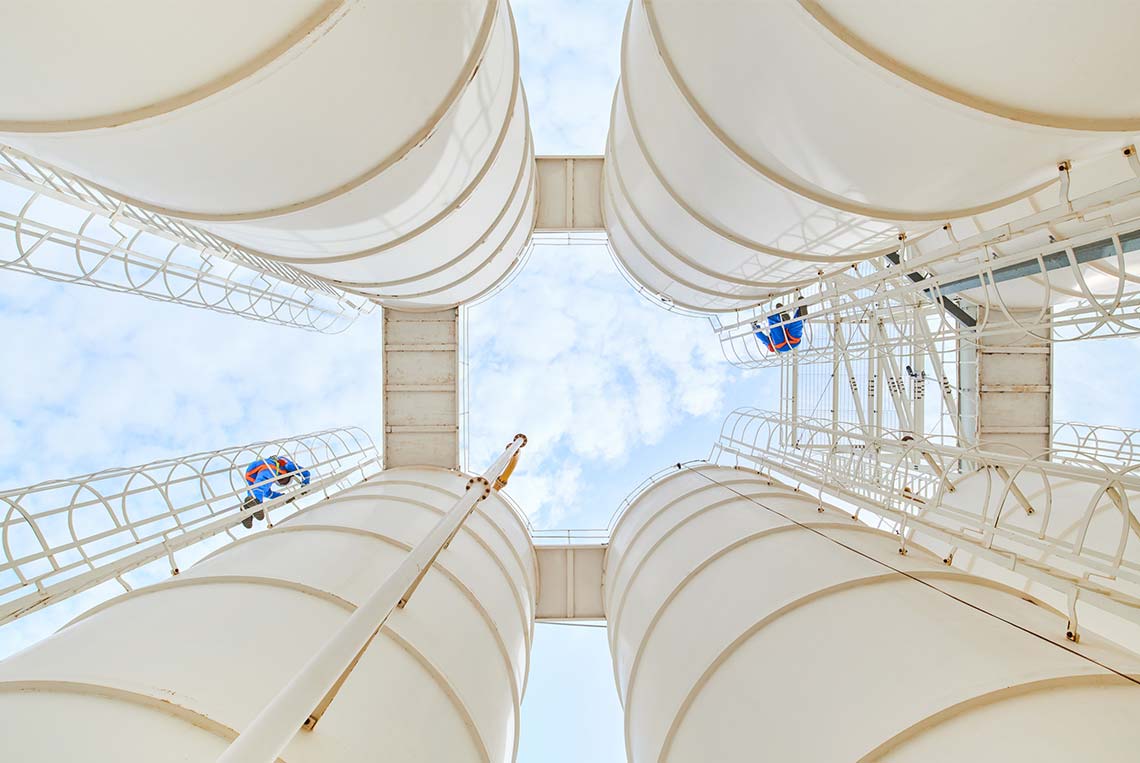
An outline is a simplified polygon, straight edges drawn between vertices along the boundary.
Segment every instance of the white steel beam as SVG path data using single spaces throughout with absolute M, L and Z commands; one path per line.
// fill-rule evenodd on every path
M 540 545 L 536 547 L 540 584 L 535 617 L 540 621 L 555 621 L 580 619 L 596 620 L 605 618 L 603 599 L 603 566 L 606 547 L 605 543 L 585 543 L 558 545 Z
M 1029 335 L 1017 329 L 1014 321 L 1031 320 L 1034 316 L 1014 311 L 1009 319 L 999 312 L 987 321 L 997 330 L 1003 323 L 1010 326 L 1009 334 L 988 333 L 978 339 L 976 380 L 973 386 L 977 389 L 977 444 L 983 449 L 1026 454 L 1033 456 L 1047 454 L 1051 446 L 1052 422 L 1052 343 L 1048 337 Z
M 1140 501 L 1140 481 L 1128 467 L 1102 463 L 1087 453 L 1057 450 L 1041 456 L 956 447 L 954 435 L 942 439 L 892 431 L 870 437 L 858 426 L 801 418 L 793 438 L 786 437 L 787 423 L 777 414 L 741 408 L 726 419 L 716 450 L 729 460 L 744 461 L 840 499 L 889 521 L 899 533 L 901 554 L 912 535 L 953 563 L 956 551 L 1037 582 L 1058 593 L 1083 600 L 1140 625 L 1140 523 L 1131 507 Z M 851 447 L 834 448 L 836 441 Z M 790 438 L 798 447 L 784 445 Z
M 602 156 L 541 156 L 536 158 L 539 187 L 536 231 L 543 232 L 580 230 L 599 231 L 604 230 L 601 203 L 603 160 Z

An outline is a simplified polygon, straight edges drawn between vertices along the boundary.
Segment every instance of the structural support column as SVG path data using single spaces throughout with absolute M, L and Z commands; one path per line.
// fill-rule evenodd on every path
M 1052 337 L 1032 335 L 1018 328 L 998 309 L 991 309 L 986 323 L 988 331 L 977 339 L 978 444 L 981 449 L 1036 457 L 1047 453 L 1051 447 L 1052 423 Z M 1014 311 L 1013 318 L 1031 326 L 1037 323 L 1038 310 Z M 1009 331 L 1001 330 L 1008 325 Z
M 627 751 L 631 763 L 707 760 L 896 761 L 1033 760 L 1037 761 L 1122 760 L 1134 755 L 1140 736 L 1131 720 L 1140 709 L 1140 687 L 1127 676 L 1140 673 L 1140 658 L 1089 633 L 1078 645 L 1065 641 L 1065 616 L 1010 588 L 948 568 L 937 556 L 911 544 L 901 556 L 897 537 L 856 522 L 849 514 L 750 470 L 705 465 L 682 469 L 650 486 L 630 505 L 614 529 L 605 569 L 605 602 L 618 691 L 625 708 Z
M 388 468 L 415 465 L 428 465 L 451 469 L 459 469 L 458 308 L 432 312 L 409 312 L 387 309 L 383 310 L 383 359 L 384 391 L 383 425 L 384 461 Z

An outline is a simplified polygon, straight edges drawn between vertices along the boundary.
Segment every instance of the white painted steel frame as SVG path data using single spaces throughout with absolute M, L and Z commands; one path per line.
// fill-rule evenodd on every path
M 922 318 L 935 338 L 976 342 L 979 336 L 1008 334 L 1010 324 L 1028 334 L 1060 341 L 1140 334 L 1140 279 L 1133 253 L 1140 249 L 1140 221 L 1132 217 L 1114 223 L 1110 211 L 1140 199 L 1140 179 L 1135 179 L 985 231 L 966 239 L 923 251 L 903 241 L 898 244 L 899 265 L 870 260 L 853 267 L 850 272 L 826 276 L 802 290 L 808 313 L 805 324 L 813 335 L 796 349 L 801 362 L 827 362 L 835 330 L 844 330 L 847 350 L 864 355 L 875 341 L 866 327 L 873 317 L 892 324 L 894 344 L 914 336 L 914 321 Z M 753 335 L 750 324 L 778 312 L 775 303 L 791 304 L 796 295 L 786 289 L 745 310 L 711 318 L 727 359 L 735 365 L 749 368 L 779 366 L 782 357 L 767 351 Z M 962 300 L 995 311 L 991 319 L 981 308 L 975 326 L 967 326 L 945 306 L 945 300 Z M 1067 238 L 1056 227 L 1070 221 L 1105 216 L 1105 226 Z M 1058 240 L 1007 253 L 1001 250 L 1043 230 Z M 1114 250 L 1108 257 L 1081 254 L 1099 246 Z M 1029 284 L 1037 293 L 1026 298 L 1023 287 Z M 922 281 L 912 281 L 911 273 L 921 276 Z
M 883 427 L 943 435 L 953 433 L 962 437 L 974 427 L 973 412 L 963 409 L 963 401 L 970 402 L 971 387 L 965 390 L 960 379 L 951 380 L 955 371 L 964 372 L 972 367 L 966 352 L 974 345 L 932 335 L 926 322 L 927 316 L 916 309 L 911 330 L 903 334 L 894 321 L 879 318 L 881 303 L 870 304 L 860 330 L 873 340 L 861 354 L 847 350 L 847 331 L 828 325 L 809 326 L 805 341 L 815 339 L 829 349 L 830 357 L 826 363 L 818 356 L 791 352 L 781 355 L 781 388 L 779 409 L 793 424 L 798 416 L 829 419 L 834 423 L 851 422 L 872 430 Z M 829 333 L 825 341 L 817 337 L 824 328 Z M 927 383 L 935 388 L 928 395 Z
M 563 545 L 542 545 L 535 548 L 540 577 L 543 582 L 536 605 L 535 618 L 540 622 L 586 620 L 596 621 L 605 619 L 602 594 L 604 578 L 603 564 L 606 544 L 570 544 Z
M 1053 447 L 1058 450 L 1076 452 L 1101 462 L 1116 465 L 1128 465 L 1140 462 L 1140 430 L 1107 425 L 1096 425 L 1074 422 L 1055 422 L 1053 425 L 1052 438 Z
M 856 425 L 800 418 L 793 430 L 784 416 L 755 409 L 738 409 L 727 417 L 712 456 L 718 463 L 748 463 L 811 487 L 821 496 L 835 497 L 871 513 L 892 523 L 900 535 L 900 552 L 905 553 L 908 537 L 917 532 L 942 544 L 948 565 L 959 548 L 1045 585 L 1069 597 L 1074 606 L 1077 597 L 1140 624 L 1140 523 L 1131 507 L 1140 501 L 1140 464 L 1119 466 L 1096 461 L 1092 454 L 1058 448 L 1047 454 L 986 451 L 904 431 L 870 432 Z M 965 497 L 958 491 L 970 476 L 985 480 L 981 496 L 976 488 Z M 1120 516 L 1115 531 L 1105 531 L 1105 517 Z M 1089 533 L 1096 526 L 1096 543 Z M 1084 502 L 1072 505 L 1073 495 Z
M 402 466 L 436 466 L 448 469 L 460 468 L 459 400 L 459 319 L 457 307 L 430 312 L 421 311 L 407 312 L 384 307 L 382 340 L 383 362 L 383 459 L 387 469 Z
M 368 433 L 358 428 L 345 428 L 199 453 L 0 491 L 0 624 L 66 599 L 105 581 L 116 580 L 128 591 L 132 590 L 124 574 L 166 556 L 173 575 L 180 573 L 175 551 L 222 533 L 236 539 L 231 529 L 256 511 L 265 511 L 268 524 L 283 511 L 286 516 L 380 472 L 380 457 Z M 309 485 L 245 510 L 241 505 L 250 487 L 243 476 L 250 462 L 279 455 L 287 457 L 312 474 Z
M 0 268 L 30 274 L 56 281 L 77 284 L 323 333 L 339 333 L 376 306 L 367 298 L 349 293 L 284 263 L 274 262 L 235 245 L 199 227 L 126 202 L 82 178 L 49 165 L 11 147 L 0 145 L 0 230 L 12 237 L 0 256 Z
M 604 231 L 604 223 L 600 204 L 603 157 L 587 155 L 559 155 L 555 156 L 539 156 L 535 158 L 538 180 L 538 201 L 535 227 L 536 231 Z

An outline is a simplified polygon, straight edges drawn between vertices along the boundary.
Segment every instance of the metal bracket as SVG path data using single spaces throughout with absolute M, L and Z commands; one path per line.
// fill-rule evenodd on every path
M 470 491 L 475 485 L 483 485 L 483 495 L 475 500 L 479 501 L 484 500 L 491 494 L 491 484 L 487 479 L 481 476 L 477 476 L 468 480 L 464 491 Z
M 1076 606 L 1079 594 L 1079 590 L 1074 587 L 1069 590 L 1067 600 L 1069 621 L 1067 625 L 1066 638 L 1075 643 L 1079 643 L 1080 639 L 1080 633 L 1078 623 Z
M 1135 145 L 1129 145 L 1123 149 L 1123 154 L 1126 158 L 1134 174 L 1140 177 L 1140 157 L 1138 157 Z
M 1060 203 L 1065 204 L 1070 204 L 1069 192 L 1071 181 L 1070 173 L 1071 169 L 1071 162 L 1067 159 L 1058 164 L 1057 168 L 1060 175 Z
M 1017 486 L 1015 481 L 1004 466 L 996 465 L 992 467 L 999 476 L 1021 506 L 1027 515 L 1034 515 L 1036 511 L 1023 491 Z

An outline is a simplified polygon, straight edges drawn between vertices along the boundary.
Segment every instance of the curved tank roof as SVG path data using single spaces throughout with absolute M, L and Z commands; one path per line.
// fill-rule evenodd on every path
M 431 3 L 373 2 L 254 2 L 235 11 L 229 3 L 205 2 L 172 17 L 136 0 L 117 0 L 114 8 L 63 14 L 49 24 L 50 4 L 30 4 L 11 11 L 9 22 L 23 28 L 50 28 L 49 35 L 7 46 L 0 57 L 7 97 L 0 107 L 0 139 L 89 179 L 141 205 L 193 222 L 267 258 L 289 263 L 344 287 L 406 308 L 449 306 L 475 297 L 500 281 L 517 261 L 534 222 L 533 155 L 513 20 L 506 0 L 452 0 Z M 35 61 L 36 77 L 27 77 L 27 61 Z
M 1093 13 L 1056 4 L 962 2 L 934 8 L 890 0 L 860 5 L 802 0 L 749 3 L 698 4 L 666 0 L 631 4 L 623 39 L 621 73 L 607 152 L 605 210 L 615 252 L 638 281 L 681 305 L 710 312 L 737 309 L 897 248 L 900 233 L 913 243 L 936 247 L 948 222 L 969 233 L 985 216 L 1012 219 L 1030 207 L 1057 204 L 1060 165 L 1066 161 L 1085 186 L 1099 189 L 1120 179 L 1119 168 L 1098 160 L 1129 145 L 1140 128 L 1140 97 L 1122 80 L 1140 52 L 1121 28 L 1140 24 L 1140 6 L 1113 2 Z

